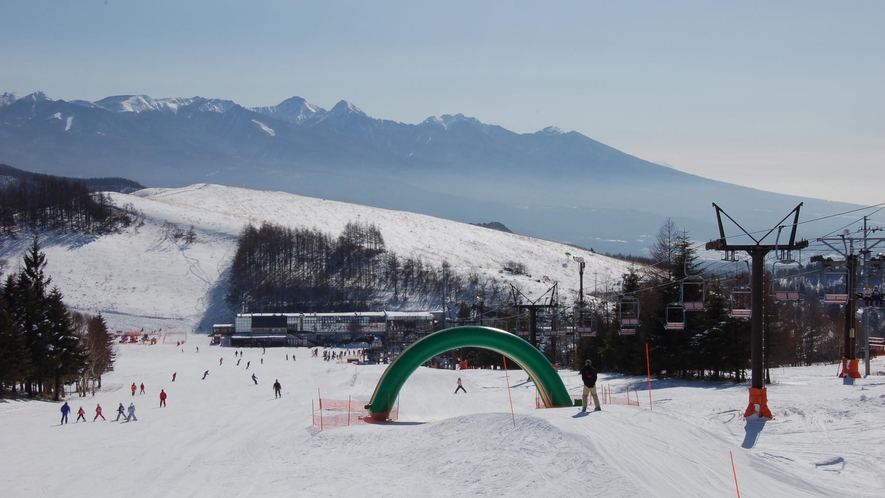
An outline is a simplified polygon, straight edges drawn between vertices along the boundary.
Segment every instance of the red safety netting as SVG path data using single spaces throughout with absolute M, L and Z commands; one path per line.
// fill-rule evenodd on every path
M 344 400 L 319 397 L 317 404 L 312 401 L 312 424 L 321 430 L 356 425 L 360 425 L 376 422 L 369 415 L 368 410 L 364 407 L 371 401 L 351 398 Z M 389 420 L 398 420 L 398 407 L 390 410 Z

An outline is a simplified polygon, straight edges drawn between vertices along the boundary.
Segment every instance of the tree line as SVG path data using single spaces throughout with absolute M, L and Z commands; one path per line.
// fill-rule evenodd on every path
M 244 309 L 250 312 L 314 312 L 379 311 L 414 303 L 413 309 L 438 308 L 443 300 L 455 303 L 481 295 L 492 303 L 507 298 L 500 285 L 478 274 L 458 275 L 447 262 L 437 266 L 416 257 L 402 257 L 387 249 L 380 230 L 372 224 L 349 222 L 337 237 L 316 229 L 299 228 L 295 229 L 269 223 L 258 227 L 251 225 L 245 227 L 238 237 L 237 249 L 231 266 L 227 301 L 233 309 Z
M 6 276 L 0 294 L 0 392 L 25 393 L 29 396 L 47 396 L 57 400 L 62 396 L 64 385 L 75 384 L 80 395 L 85 395 L 88 390 L 100 388 L 102 375 L 113 370 L 115 358 L 113 340 L 102 315 L 92 316 L 79 313 L 71 313 L 63 301 L 63 296 L 57 287 L 50 287 L 52 279 L 45 275 L 46 256 L 40 249 L 39 242 L 36 237 L 25 255 L 20 269 Z
M 86 181 L 19 171 L 5 165 L 0 165 L 0 173 L 8 180 L 0 186 L 0 235 L 13 236 L 24 231 L 51 230 L 99 234 L 110 232 L 121 227 L 129 226 L 134 220 L 134 216 L 125 210 L 117 208 L 106 193 L 92 191 Z M 97 186 L 120 183 L 122 179 L 98 179 L 92 180 Z
M 621 292 L 600 297 L 600 304 L 592 312 L 598 331 L 595 337 L 584 337 L 577 344 L 576 364 L 587 358 L 594 359 L 608 370 L 634 375 L 644 375 L 649 367 L 652 374 L 660 378 L 698 379 L 744 381 L 750 365 L 750 322 L 732 315 L 734 288 L 749 286 L 749 274 L 743 273 L 727 279 L 716 275 L 704 275 L 704 310 L 684 311 L 679 316 L 684 326 L 680 329 L 667 329 L 668 307 L 683 300 L 683 282 L 701 274 L 700 263 L 686 232 L 679 232 L 671 219 L 662 225 L 650 250 L 652 264 L 633 268 L 624 276 Z M 762 306 L 764 321 L 764 367 L 767 380 L 772 367 L 804 365 L 824 361 L 837 361 L 842 355 L 842 311 L 822 304 L 816 298 L 800 302 L 777 302 L 767 291 Z M 635 298 L 638 305 L 640 322 L 633 335 L 621 334 L 619 304 L 625 299 Z M 818 293 L 807 283 L 808 288 L 801 291 L 811 297 Z M 771 274 L 764 278 L 765 288 L 771 288 Z M 649 365 L 646 364 L 646 343 L 649 349 Z

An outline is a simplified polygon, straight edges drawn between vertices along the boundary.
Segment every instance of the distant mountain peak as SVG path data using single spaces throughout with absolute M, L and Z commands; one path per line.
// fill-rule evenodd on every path
M 553 126 L 548 126 L 536 133 L 540 134 L 559 135 L 565 134 L 565 132 L 561 129 L 557 127 Z
M 124 113 L 138 113 L 150 111 L 156 111 L 176 113 L 183 107 L 192 107 L 198 110 L 213 112 L 224 112 L 235 106 L 234 102 L 228 100 L 210 99 L 197 96 L 190 98 L 169 98 L 155 99 L 146 95 L 121 95 L 103 98 L 93 104 L 113 112 Z
M 363 111 L 353 104 L 344 100 L 341 100 L 330 110 L 328 114 L 332 116 L 352 115 L 356 115 L 362 117 L 368 117 Z
M 325 110 L 310 103 L 298 96 L 294 96 L 283 101 L 279 104 L 275 106 L 259 107 L 249 109 L 260 114 L 296 124 L 301 124 L 326 114 Z
M 20 97 L 16 92 L 9 93 L 7 92 L 0 95 L 0 107 L 4 107 L 20 99 Z

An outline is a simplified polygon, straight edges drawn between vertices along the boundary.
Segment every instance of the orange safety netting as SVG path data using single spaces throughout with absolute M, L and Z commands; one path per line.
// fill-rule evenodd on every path
M 312 424 L 321 430 L 356 425 L 362 425 L 376 422 L 369 415 L 368 411 L 365 407 L 370 400 L 359 400 L 350 398 L 342 400 L 319 398 L 317 405 L 312 402 Z M 398 420 L 398 407 L 391 410 L 389 420 Z

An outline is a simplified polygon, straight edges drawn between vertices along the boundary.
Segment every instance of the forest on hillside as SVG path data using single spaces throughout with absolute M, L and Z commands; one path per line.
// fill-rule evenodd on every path
M 538 328 L 557 333 L 537 333 L 537 347 L 554 362 L 577 365 L 590 357 L 605 370 L 636 375 L 645 374 L 648 366 L 656 377 L 745 381 L 750 359 L 750 325 L 746 317 L 735 312 L 735 298 L 749 283 L 749 274 L 702 275 L 701 265 L 687 233 L 680 232 L 669 219 L 657 235 L 648 265 L 635 265 L 624 277 L 619 292 L 601 292 L 587 297 L 584 309 L 557 294 L 551 298 L 554 305 L 538 314 Z M 439 309 L 444 300 L 453 311 L 455 324 L 483 324 L 517 332 L 529 327 L 529 310 L 515 305 L 513 289 L 502 282 L 474 275 L 458 275 L 445 263 L 438 267 L 416 258 L 403 258 L 387 250 L 379 230 L 372 225 L 350 223 L 336 236 L 314 229 L 295 229 L 269 224 L 243 229 L 231 269 L 228 302 L 233 309 L 254 312 L 324 312 L 379 311 L 392 308 L 391 304 L 415 303 L 414 309 Z M 817 299 L 783 302 L 765 294 L 765 368 L 838 360 L 842 356 L 843 314 L 838 306 L 825 305 Z M 699 302 L 695 310 L 681 312 L 678 328 L 674 328 L 673 303 L 683 304 L 688 298 Z M 503 364 L 499 356 L 474 351 L 470 356 L 483 364 Z M 625 326 L 624 302 L 634 304 L 635 325 Z M 686 282 L 703 282 L 692 299 L 685 296 Z M 508 262 L 508 270 L 518 272 L 526 267 L 523 262 Z M 802 295 L 816 296 L 816 288 L 802 289 Z M 770 285 L 772 276 L 766 275 L 766 285 Z M 646 364 L 646 344 L 649 348 L 649 360 Z
M 56 230 L 60 231 L 99 234 L 108 233 L 135 222 L 138 215 L 131 210 L 117 208 L 106 193 L 93 191 L 88 182 L 83 180 L 24 172 L 6 165 L 0 165 L 0 236 L 15 236 L 26 231 Z M 90 179 L 95 188 L 127 183 L 125 179 Z

